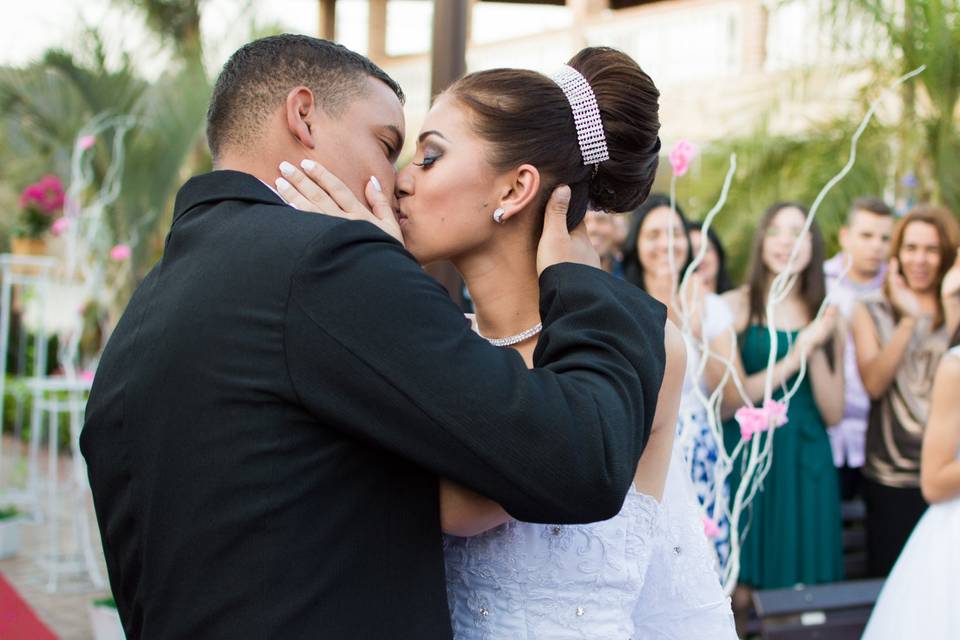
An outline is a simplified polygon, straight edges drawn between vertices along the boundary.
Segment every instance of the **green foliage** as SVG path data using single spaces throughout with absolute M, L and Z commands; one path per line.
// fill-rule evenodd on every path
M 13 519 L 20 515 L 20 512 L 14 507 L 8 507 L 4 508 L 0 508 L 0 522 L 7 520 Z
M 888 42 L 893 54 L 877 61 L 890 77 L 898 76 L 926 64 L 926 70 L 911 83 L 905 84 L 901 92 L 904 105 L 904 114 L 900 127 L 901 155 L 896 164 L 904 172 L 916 174 L 924 191 L 935 201 L 945 204 L 956 214 L 960 214 L 960 134 L 956 109 L 960 100 L 960 2 L 956 0 L 903 0 L 894 3 L 881 0 L 832 0 L 831 14 L 834 19 L 834 34 L 843 40 L 846 25 L 852 16 L 864 17 Z
M 200 62 L 202 55 L 202 46 L 200 25 L 201 9 L 204 0 L 122 0 L 121 4 L 134 6 L 140 11 L 144 18 L 147 27 L 175 48 L 181 59 Z
M 20 438 L 25 443 L 30 442 L 31 432 L 31 415 L 33 403 L 33 396 L 27 386 L 27 379 L 8 376 L 5 389 L 5 398 L 3 412 L 2 432 L 14 433 L 16 422 L 20 422 Z M 70 445 L 70 434 L 69 415 L 61 414 L 58 419 L 57 432 L 57 443 L 61 450 L 67 449 Z M 45 413 L 41 425 L 41 441 L 48 441 L 49 417 Z M 69 393 L 63 392 L 58 395 L 64 401 L 69 400 Z
M 33 207 L 29 207 L 22 212 L 17 225 L 14 228 L 14 236 L 30 238 L 42 238 L 44 233 L 50 228 L 52 218 Z
M 718 200 L 724 177 L 728 170 L 730 153 L 737 153 L 738 167 L 727 203 L 715 220 L 715 228 L 722 238 L 727 251 L 731 275 L 738 282 L 745 270 L 757 220 L 772 203 L 786 200 L 797 201 L 809 207 L 823 187 L 847 162 L 851 141 L 857 122 L 838 121 L 824 125 L 801 137 L 770 135 L 764 126 L 752 136 L 707 147 L 690 176 L 678 179 L 678 202 L 692 219 L 702 219 Z M 888 145 L 890 130 L 874 122 L 865 132 L 858 148 L 858 159 L 849 175 L 834 188 L 822 203 L 816 219 L 826 239 L 828 256 L 837 250 L 837 233 L 844 220 L 851 202 L 857 197 L 869 195 L 882 196 L 888 179 L 891 152 Z
M 90 49 L 76 54 L 58 50 L 48 51 L 41 62 L 22 69 L 0 69 L 0 114 L 8 179 L 20 184 L 45 173 L 55 173 L 68 179 L 70 158 L 76 138 L 93 118 L 105 115 L 132 115 L 138 123 L 124 140 L 125 163 L 119 198 L 105 211 L 115 241 L 133 242 L 134 273 L 141 276 L 154 261 L 161 238 L 166 229 L 172 202 L 185 174 L 209 168 L 210 161 L 201 137 L 211 88 L 200 63 L 192 59 L 171 66 L 170 70 L 152 83 L 144 79 L 133 68 L 128 57 L 123 57 L 119 68 L 108 68 L 102 38 L 91 31 Z M 108 130 L 95 144 L 93 166 L 95 178 L 102 179 L 113 160 L 114 134 Z
M 100 598 L 93 601 L 93 607 L 102 607 L 116 609 L 117 607 L 116 603 L 113 597 Z

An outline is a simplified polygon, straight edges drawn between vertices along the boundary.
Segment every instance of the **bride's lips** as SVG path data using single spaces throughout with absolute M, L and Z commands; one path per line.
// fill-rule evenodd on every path
M 399 225 L 402 227 L 406 224 L 408 220 L 408 216 L 403 212 L 401 208 L 398 207 L 394 212 L 397 219 Z

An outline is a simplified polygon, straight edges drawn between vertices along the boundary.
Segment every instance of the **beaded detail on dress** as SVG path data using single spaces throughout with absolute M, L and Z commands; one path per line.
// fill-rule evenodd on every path
M 587 638 L 632 638 L 631 614 L 641 590 L 653 550 L 662 508 L 656 500 L 631 488 L 620 513 L 610 520 L 586 525 L 571 526 L 510 522 L 471 539 L 444 536 L 448 595 L 455 640 L 468 640 Z
M 510 522 L 473 538 L 444 537 L 448 599 L 455 640 L 633 640 L 709 638 L 713 640 L 736 640 L 729 599 L 722 592 L 711 545 L 706 538 L 679 450 L 675 445 L 662 503 L 631 488 L 618 515 L 604 522 L 572 526 Z

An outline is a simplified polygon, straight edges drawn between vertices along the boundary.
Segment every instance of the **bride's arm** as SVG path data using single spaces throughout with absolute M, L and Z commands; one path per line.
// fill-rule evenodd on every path
M 447 479 L 440 479 L 440 501 L 441 527 L 444 533 L 464 537 L 475 536 L 508 521 L 510 517 L 499 504 Z
M 960 448 L 960 403 L 956 391 L 960 384 L 960 358 L 948 355 L 943 357 L 934 380 L 928 425 L 924 435 L 921 464 L 921 486 L 924 497 L 930 503 L 942 502 L 960 495 L 960 460 L 957 456 Z

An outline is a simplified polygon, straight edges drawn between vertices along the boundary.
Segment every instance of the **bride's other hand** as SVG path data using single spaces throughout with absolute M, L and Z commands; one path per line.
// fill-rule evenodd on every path
M 586 229 L 586 224 L 584 220 L 572 231 L 567 230 L 567 215 L 570 199 L 570 187 L 561 184 L 552 193 L 545 210 L 543 230 L 537 252 L 537 268 L 539 275 L 550 266 L 566 262 L 586 265 L 601 268 L 600 258 L 589 239 Z
M 300 169 L 287 162 L 280 163 L 280 171 L 283 177 L 276 179 L 276 188 L 282 199 L 297 209 L 349 219 L 370 222 L 402 244 L 403 240 L 398 221 L 387 197 L 382 191 L 379 181 L 372 175 L 365 188 L 365 195 L 372 208 L 368 209 L 336 176 L 315 161 L 303 160 Z

